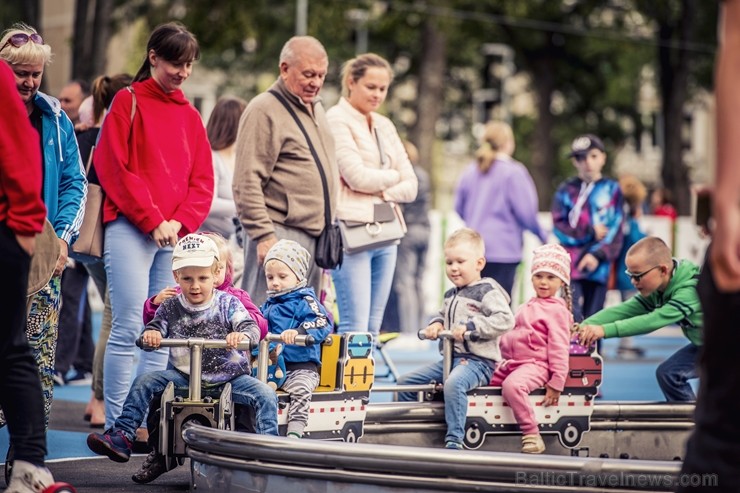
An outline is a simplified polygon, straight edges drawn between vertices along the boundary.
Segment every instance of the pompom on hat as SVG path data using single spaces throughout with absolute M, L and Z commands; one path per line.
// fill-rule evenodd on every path
M 545 244 L 535 249 L 533 253 L 533 258 L 531 270 L 531 274 L 542 272 L 553 274 L 562 280 L 566 285 L 570 284 L 571 261 L 568 252 L 561 246 L 557 244 Z

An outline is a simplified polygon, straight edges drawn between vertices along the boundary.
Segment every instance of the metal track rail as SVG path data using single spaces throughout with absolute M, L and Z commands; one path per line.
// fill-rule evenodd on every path
M 296 480 L 300 480 L 300 491 L 320 491 L 365 492 L 371 484 L 374 491 L 383 493 L 456 491 L 533 492 L 576 491 L 582 493 L 644 491 L 672 491 L 680 469 L 680 463 L 660 461 L 631 461 L 574 457 L 540 456 L 491 452 L 461 451 L 396 446 L 288 439 L 214 430 L 192 425 L 182 433 L 189 448 L 193 474 L 193 485 L 196 491 L 296 491 Z

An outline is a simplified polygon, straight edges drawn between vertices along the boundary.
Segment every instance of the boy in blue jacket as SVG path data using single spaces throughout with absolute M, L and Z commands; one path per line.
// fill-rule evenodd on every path
M 267 286 L 267 299 L 260 309 L 267 320 L 270 333 L 279 334 L 286 345 L 282 354 L 285 360 L 287 377 L 281 388 L 292 396 L 288 412 L 287 437 L 300 439 L 307 424 L 312 393 L 320 382 L 319 368 L 321 363 L 320 354 L 320 344 L 332 330 L 332 323 L 312 287 L 307 286 L 307 273 L 311 259 L 308 251 L 295 241 L 287 240 L 280 240 L 268 250 L 264 263 L 264 268 Z M 308 348 L 294 345 L 297 335 L 312 335 L 316 343 Z

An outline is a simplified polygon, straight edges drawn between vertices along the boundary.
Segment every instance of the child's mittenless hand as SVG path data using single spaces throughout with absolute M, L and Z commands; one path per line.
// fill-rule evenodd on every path
M 289 344 L 294 344 L 297 336 L 299 335 L 298 331 L 294 329 L 288 329 L 281 333 L 281 339 L 284 343 Z
M 468 330 L 466 326 L 464 325 L 456 325 L 452 330 L 452 335 L 454 340 L 458 342 L 463 342 L 465 334 Z
M 153 304 L 157 305 L 161 305 L 164 301 L 172 297 L 176 296 L 176 289 L 173 287 L 166 287 L 155 296 L 153 300 Z
M 579 262 L 577 266 L 577 270 L 583 272 L 593 272 L 598 268 L 599 264 L 599 260 L 591 253 L 586 253 L 583 257 Z
M 156 330 L 145 330 L 142 336 L 142 341 L 144 345 L 150 347 L 155 348 L 159 348 L 162 338 L 162 336 L 160 332 Z
M 226 347 L 229 349 L 235 349 L 238 343 L 244 340 L 248 339 L 247 335 L 240 332 L 230 332 L 226 337 Z
M 545 407 L 558 405 L 559 399 L 561 392 L 556 390 L 552 388 L 548 385 L 546 385 L 546 394 L 544 398 L 540 403 Z
M 432 340 L 437 339 L 440 332 L 444 330 L 444 326 L 438 322 L 434 322 L 426 327 L 424 330 L 425 338 Z
M 580 344 L 587 347 L 593 344 L 600 339 L 605 338 L 605 332 L 603 326 L 595 325 L 586 325 L 580 327 Z

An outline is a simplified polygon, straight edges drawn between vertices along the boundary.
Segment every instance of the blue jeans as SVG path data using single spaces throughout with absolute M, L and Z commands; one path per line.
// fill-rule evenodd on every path
M 460 357 L 453 357 L 453 369 L 444 384 L 445 419 L 447 424 L 447 433 L 444 441 L 463 442 L 468 402 L 467 397 L 467 392 L 479 386 L 488 385 L 493 373 L 493 367 L 491 363 L 476 359 L 471 359 Z M 408 374 L 401 376 L 398 381 L 398 385 L 422 385 L 434 382 L 442 382 L 443 374 L 443 361 L 439 361 Z M 417 392 L 398 392 L 398 400 L 407 402 L 417 400 Z
M 152 372 L 137 376 L 133 383 L 124 404 L 122 412 L 115 422 L 113 429 L 122 431 L 131 441 L 135 440 L 136 430 L 141 426 L 148 410 L 151 399 L 156 395 L 161 395 L 169 382 L 174 382 L 175 390 L 187 391 L 189 384 L 189 377 L 177 370 L 171 369 Z M 258 434 L 271 435 L 277 435 L 277 395 L 270 387 L 250 375 L 244 374 L 231 380 L 233 402 L 239 404 L 252 407 L 255 411 L 255 429 Z M 223 386 L 204 388 L 204 394 L 210 394 L 221 391 Z
M 370 332 L 374 337 L 378 335 L 392 284 L 397 255 L 397 245 L 386 247 L 353 254 L 345 254 L 342 265 L 332 272 L 339 312 L 339 323 L 337 332 L 341 334 L 348 332 Z
M 698 361 L 699 347 L 691 343 L 679 350 L 658 366 L 656 370 L 656 375 L 658 383 L 665 397 L 668 402 L 688 402 L 696 400 L 696 396 L 687 380 L 698 378 Z
M 150 352 L 142 352 L 136 348 L 135 342 L 143 330 L 142 308 L 145 301 L 166 287 L 175 285 L 172 270 L 172 247 L 159 249 L 154 242 L 126 219 L 122 216 L 107 225 L 105 229 L 104 257 L 112 314 L 112 324 L 104 359 L 104 388 L 106 419 L 106 428 L 110 428 L 120 414 L 130 387 L 135 351 L 140 356 L 136 376 L 152 371 L 166 368 L 168 353 L 166 349 Z

